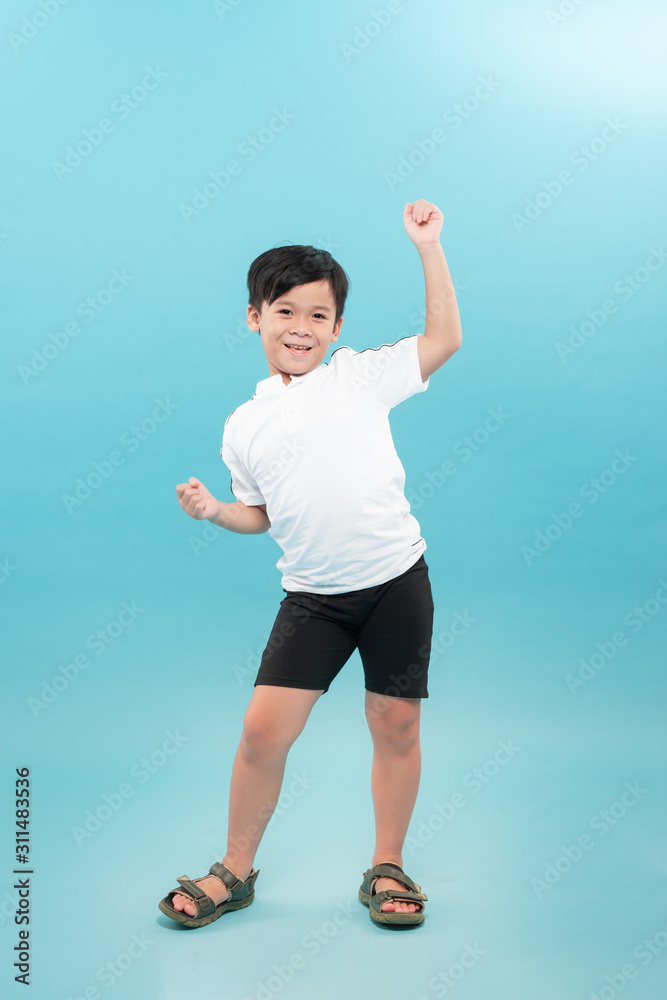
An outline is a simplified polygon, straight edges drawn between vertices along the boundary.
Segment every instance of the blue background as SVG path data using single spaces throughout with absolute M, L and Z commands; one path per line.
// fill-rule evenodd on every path
M 544 2 L 269 3 L 77 2 L 6 3 L 2 27 L 5 154 L 2 167 L 3 439 L 3 816 L 0 921 L 4 990 L 23 996 L 14 976 L 13 768 L 32 768 L 32 997 L 116 996 L 170 1000 L 194 993 L 235 998 L 390 995 L 421 999 L 442 996 L 467 945 L 482 955 L 455 984 L 457 998 L 656 998 L 667 982 L 664 675 L 667 566 L 664 547 L 665 121 L 664 5 L 645 2 Z M 300 774 L 308 790 L 286 798 L 260 845 L 258 895 L 252 907 L 189 935 L 160 915 L 156 904 L 183 872 L 195 878 L 224 853 L 229 777 L 253 678 L 282 594 L 274 540 L 209 529 L 182 513 L 174 486 L 195 474 L 222 500 L 234 500 L 219 450 L 225 418 L 269 374 L 259 338 L 245 327 L 247 266 L 261 251 L 284 241 L 327 247 L 352 280 L 339 346 L 374 347 L 423 330 L 424 285 L 419 256 L 402 228 L 403 205 L 423 196 L 444 212 L 442 240 L 462 311 L 463 347 L 421 393 L 392 410 L 391 423 L 412 506 L 426 542 L 436 610 L 429 690 L 422 712 L 423 776 L 404 854 L 404 868 L 428 893 L 426 924 L 398 941 L 374 925 L 355 894 L 372 855 L 371 742 L 363 715 L 363 676 L 356 651 L 289 754 L 284 789 Z M 83 840 L 75 834 L 106 796 L 118 806 Z M 97 464 L 107 472 L 79 503 L 66 501 Z M 438 811 L 459 791 L 466 801 L 446 822 Z M 455 641 L 449 630 L 457 612 L 475 620 Z M 286 983 L 277 973 L 298 952 L 304 963 Z M 502 767 L 492 762 L 501 740 L 518 748 Z M 67 666 L 85 652 L 89 664 L 65 684 Z M 99 628 L 112 640 L 98 653 L 86 643 Z M 178 753 L 160 752 L 167 733 L 181 733 Z M 115 627 L 124 602 L 138 609 L 129 625 Z M 507 415 L 493 433 L 483 428 L 490 409 Z M 145 943 L 140 958 L 123 961 L 134 935 Z M 97 970 L 119 960 L 124 971 L 101 982 Z M 277 109 L 293 117 L 279 130 L 269 128 Z M 232 159 L 241 166 L 235 175 L 211 181 Z M 573 846 L 586 834 L 591 844 L 575 862 Z M 478 791 L 468 778 L 474 767 L 486 774 Z M 262 147 L 251 160 L 246 139 L 255 135 Z M 447 459 L 456 473 L 437 477 Z

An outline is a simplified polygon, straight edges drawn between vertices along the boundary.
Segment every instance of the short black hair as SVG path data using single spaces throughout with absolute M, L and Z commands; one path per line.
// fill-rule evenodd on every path
M 267 250 L 258 256 L 250 266 L 247 277 L 249 304 L 260 312 L 264 302 L 271 304 L 295 286 L 325 280 L 329 281 L 336 307 L 335 325 L 343 314 L 349 287 L 349 280 L 344 270 L 328 251 L 309 245 L 288 245 Z

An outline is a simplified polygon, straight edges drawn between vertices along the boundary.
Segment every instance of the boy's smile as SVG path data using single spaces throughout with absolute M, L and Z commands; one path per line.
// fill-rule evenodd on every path
M 247 321 L 248 327 L 255 332 L 259 331 L 268 363 L 270 376 L 281 374 L 285 386 L 290 383 L 292 375 L 301 375 L 318 366 L 327 354 L 330 344 L 338 339 L 343 319 L 342 315 L 334 326 L 336 304 L 329 281 L 324 280 L 295 286 L 269 306 L 265 300 L 262 304 L 261 315 L 252 305 L 248 306 Z

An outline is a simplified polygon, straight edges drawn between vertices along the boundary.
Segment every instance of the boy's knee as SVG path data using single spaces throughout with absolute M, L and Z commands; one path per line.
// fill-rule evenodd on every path
M 246 715 L 241 740 L 241 745 L 245 758 L 250 761 L 288 749 L 294 741 L 294 737 L 283 723 L 271 718 L 267 718 L 264 713 L 254 712 Z
M 367 721 L 373 735 L 410 745 L 417 739 L 418 735 L 420 704 L 420 699 L 409 699 L 393 698 L 386 696 L 377 696 L 367 705 L 366 712 Z

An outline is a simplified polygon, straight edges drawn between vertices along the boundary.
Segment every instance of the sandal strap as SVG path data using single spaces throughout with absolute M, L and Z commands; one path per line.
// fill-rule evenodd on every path
M 386 900 L 390 898 L 397 898 L 404 899 L 415 902 L 419 900 L 427 901 L 427 894 L 410 892 L 389 889 L 378 892 L 373 895 L 372 900 L 379 906 Z
M 370 886 L 369 891 L 372 895 L 373 884 L 377 878 L 386 877 L 391 878 L 398 882 L 407 886 L 412 892 L 421 893 L 421 887 L 406 875 L 401 869 L 397 870 L 398 866 L 389 865 L 388 863 L 382 863 L 370 869 Z
M 177 880 L 186 894 L 191 896 L 198 916 L 205 916 L 215 910 L 215 904 L 211 898 L 198 886 L 186 876 L 180 876 Z
M 223 882 L 230 891 L 230 897 L 234 890 L 246 884 L 239 878 L 226 866 L 221 863 L 215 862 L 210 867 L 209 872 Z

